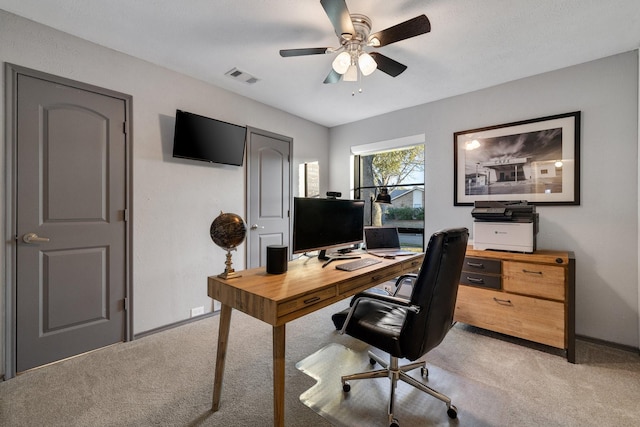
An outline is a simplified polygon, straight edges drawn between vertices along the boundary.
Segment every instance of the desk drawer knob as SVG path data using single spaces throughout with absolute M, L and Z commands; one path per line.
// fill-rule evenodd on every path
M 484 264 L 480 263 L 471 262 L 467 262 L 467 265 L 471 267 L 478 268 L 484 268 Z
M 503 305 L 507 305 L 511 306 L 512 304 L 511 300 L 500 299 L 495 297 L 493 297 L 493 300 L 497 303 Z
M 314 297 L 304 300 L 304 304 L 309 304 L 314 303 L 320 300 L 320 297 L 316 296 L 317 297 Z
M 522 272 L 526 274 L 532 274 L 541 275 L 543 274 L 542 271 L 534 271 L 523 269 Z

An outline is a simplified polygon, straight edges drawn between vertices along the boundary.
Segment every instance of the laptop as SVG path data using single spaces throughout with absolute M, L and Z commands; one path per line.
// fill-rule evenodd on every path
M 400 245 L 398 229 L 395 227 L 364 227 L 364 240 L 367 253 L 377 256 L 383 257 L 388 256 L 403 256 L 416 254 L 416 252 L 401 250 Z

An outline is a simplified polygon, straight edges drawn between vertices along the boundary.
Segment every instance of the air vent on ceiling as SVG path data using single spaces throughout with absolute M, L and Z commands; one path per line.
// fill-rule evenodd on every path
M 249 84 L 253 84 L 259 81 L 259 79 L 246 72 L 239 70 L 235 67 L 225 74 L 225 75 L 235 80 L 241 81 L 241 82 Z

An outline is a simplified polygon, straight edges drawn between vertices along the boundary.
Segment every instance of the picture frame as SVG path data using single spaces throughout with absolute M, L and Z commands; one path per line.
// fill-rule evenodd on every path
M 580 205 L 580 199 L 580 111 L 456 132 L 454 134 L 454 206 L 465 206 L 472 205 L 477 201 L 524 201 L 538 205 Z

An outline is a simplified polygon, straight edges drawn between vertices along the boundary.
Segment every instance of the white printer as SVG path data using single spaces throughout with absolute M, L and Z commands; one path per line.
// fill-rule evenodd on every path
M 535 211 L 535 206 L 525 201 L 508 201 L 504 202 L 488 201 L 476 201 L 471 214 L 474 218 L 473 229 L 473 248 L 479 250 L 497 250 L 530 253 L 536 251 L 536 237 L 538 230 L 538 215 Z

